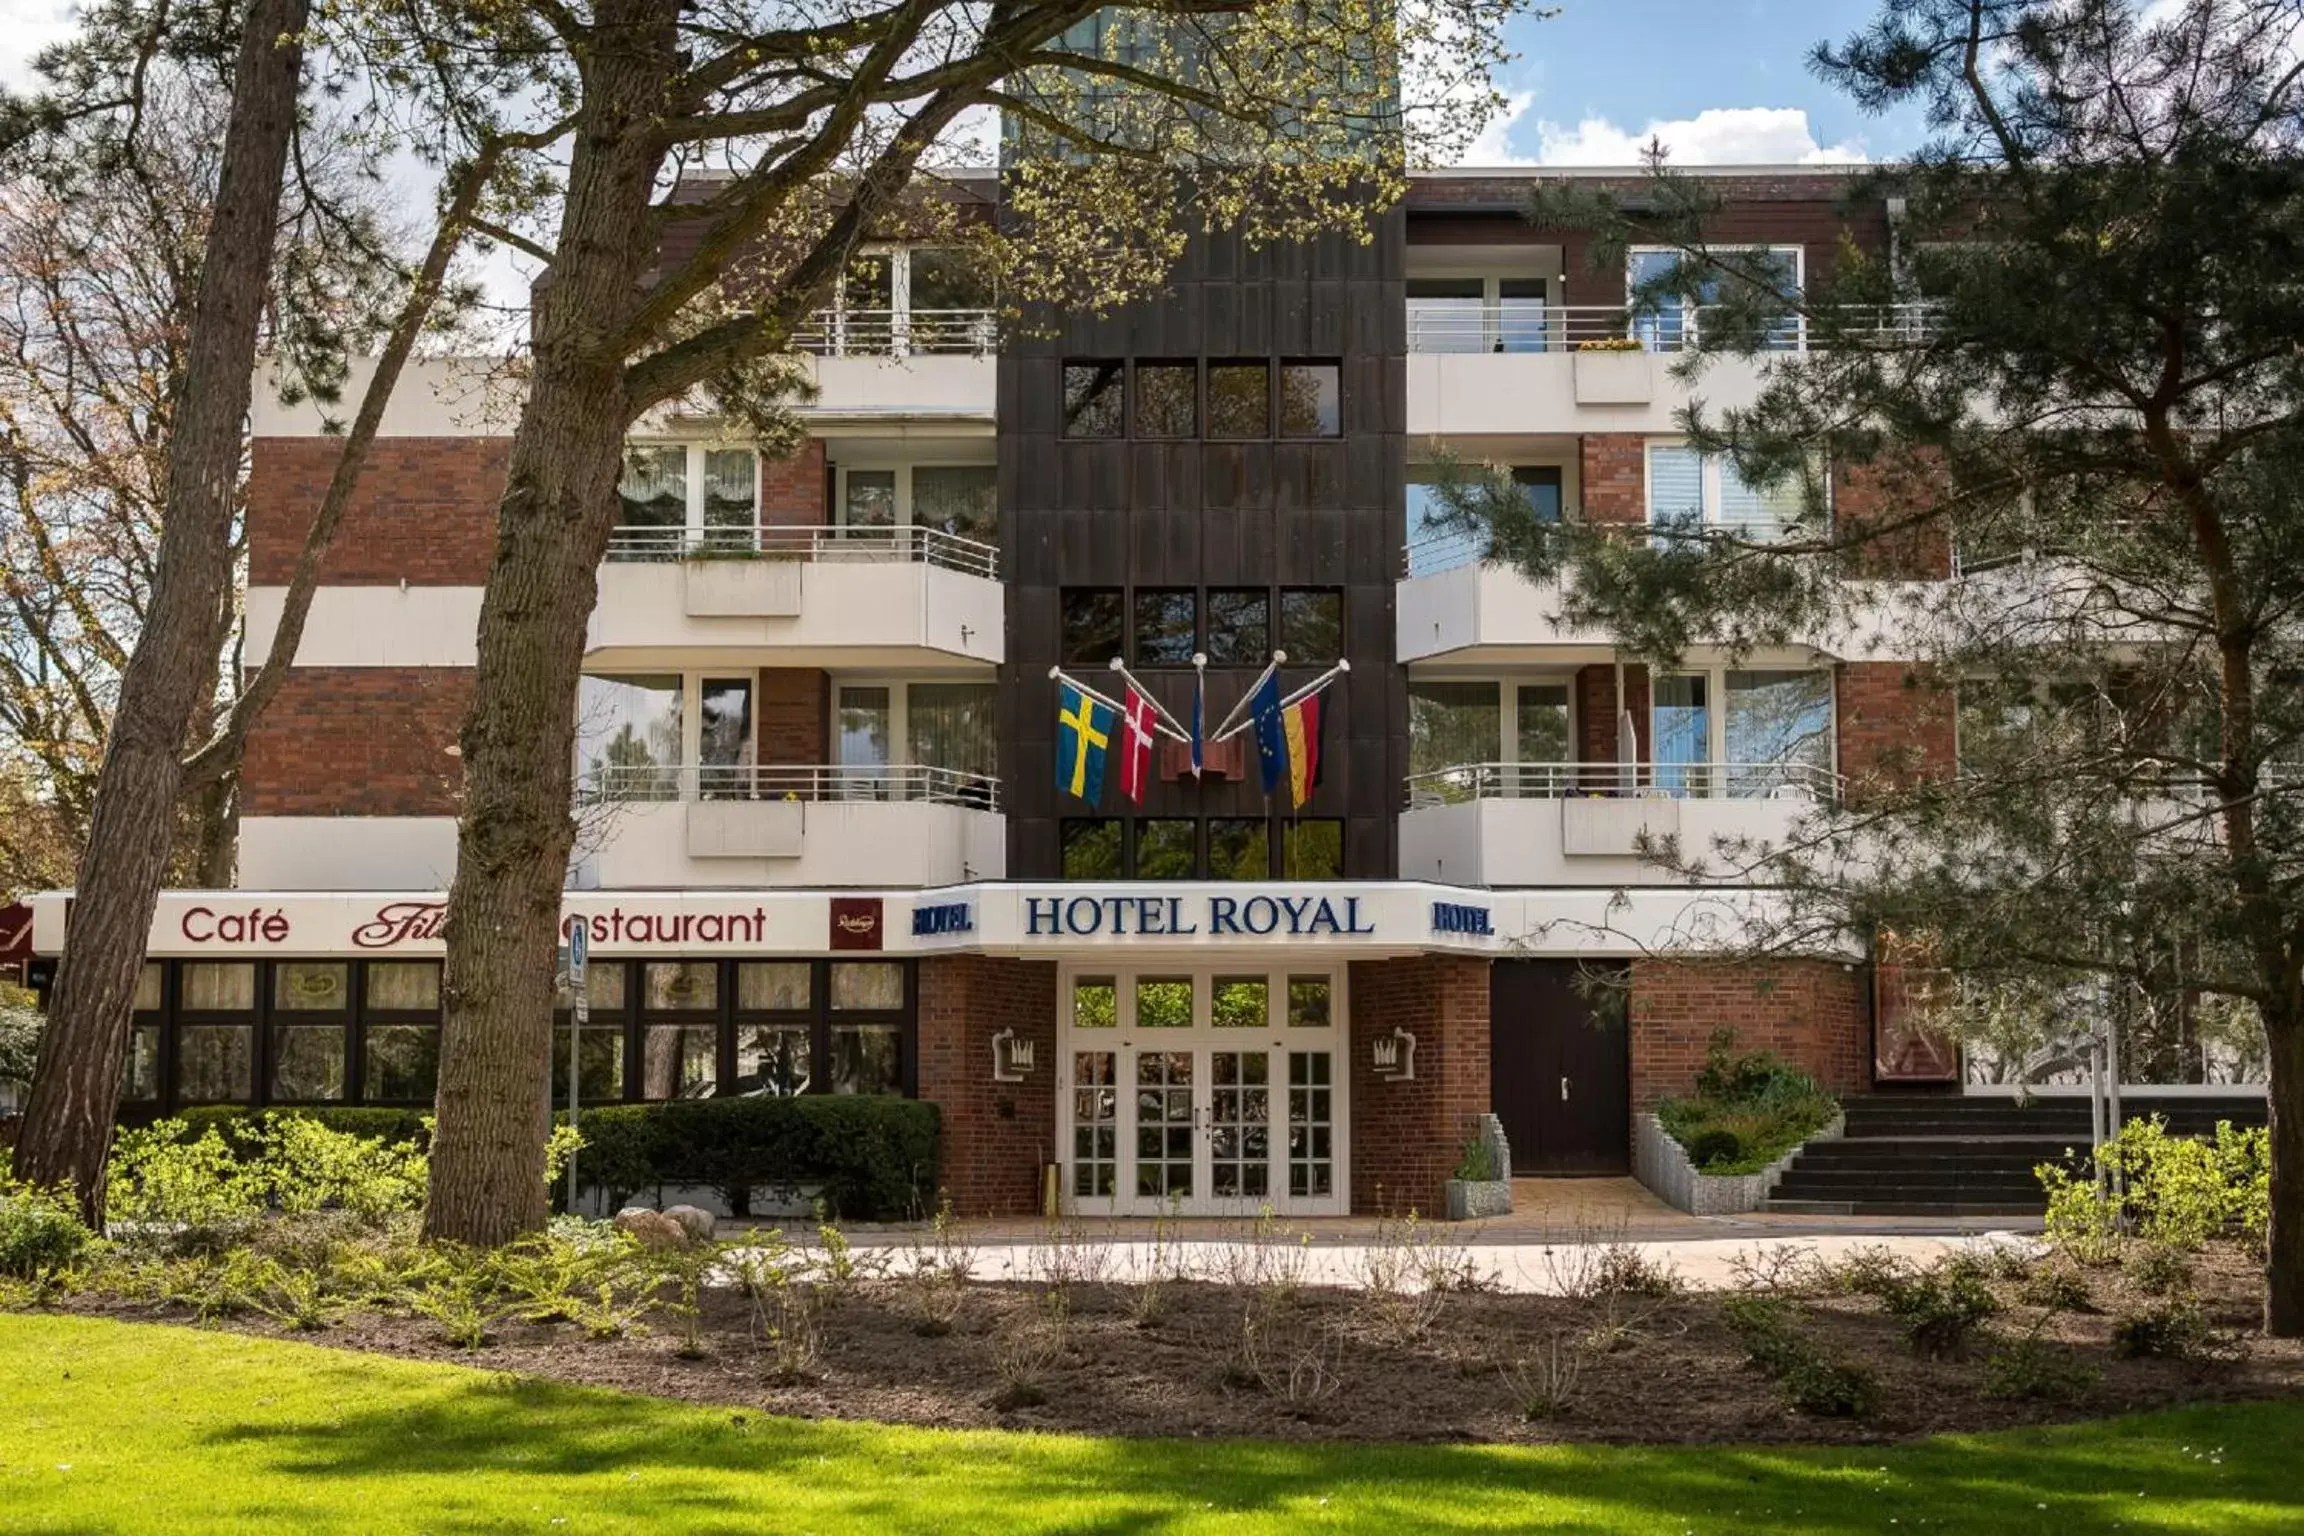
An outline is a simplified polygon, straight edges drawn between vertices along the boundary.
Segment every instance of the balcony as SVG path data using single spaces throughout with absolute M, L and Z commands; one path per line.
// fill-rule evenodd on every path
M 828 310 L 819 311 L 795 338 L 796 349 L 813 357 L 812 371 L 819 395 L 806 412 L 813 418 L 919 418 L 992 422 L 994 415 L 998 330 L 996 313 L 989 309 L 939 310 Z
M 1804 763 L 1730 764 L 1522 763 L 1462 764 L 1411 776 L 1401 826 L 1401 877 L 1499 887 L 1681 884 L 1683 877 L 1644 858 L 1643 850 L 1674 839 L 1682 860 L 1703 863 L 1709 877 L 1733 875 L 1732 863 L 1716 853 L 1720 842 L 1780 843 L 1818 806 L 1838 799 L 1838 776 Z
M 1005 828 L 996 778 L 919 765 L 874 767 L 637 764 L 612 767 L 587 775 L 577 794 L 578 837 L 571 874 L 585 888 L 677 888 L 745 885 L 864 887 L 922 887 L 1004 876 Z
M 785 666 L 949 668 L 955 664 L 998 664 L 1004 656 L 1004 602 L 995 547 L 932 528 L 903 525 L 890 527 L 620 528 L 612 535 L 587 638 L 588 665 L 660 665 L 675 651 L 698 664 L 758 664 L 760 647 L 774 647 L 776 664 Z
M 1483 547 L 1470 535 L 1421 540 L 1406 551 L 1406 578 L 1398 585 L 1396 600 L 1396 654 L 1402 665 L 1478 648 L 1483 658 L 1501 664 L 1517 660 L 1566 661 L 1561 647 L 1590 648 L 1594 661 L 1613 658 L 1613 639 L 1604 625 L 1573 626 L 1560 619 L 1562 593 L 1557 580 L 1539 584 L 1511 566 L 1482 564 Z
M 1687 391 L 1668 359 L 1699 346 L 1706 311 L 1701 307 L 1640 314 L 1621 306 L 1551 306 L 1528 300 L 1484 304 L 1464 300 L 1428 299 L 1408 301 L 1409 433 L 1506 434 L 1553 431 L 1671 432 Z M 1832 337 L 1843 345 L 1910 347 L 1928 338 L 1927 305 L 1875 306 L 1834 318 Z M 1762 359 L 1719 356 L 1704 373 L 1706 400 L 1716 406 L 1745 405 L 1755 397 L 1766 366 Z M 1770 339 L 1772 352 L 1799 353 L 1812 345 L 1812 328 L 1795 315 Z

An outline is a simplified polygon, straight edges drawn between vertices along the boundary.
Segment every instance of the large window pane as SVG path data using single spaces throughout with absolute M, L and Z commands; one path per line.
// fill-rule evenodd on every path
M 583 1028 L 579 1051 L 578 1088 L 580 1103 L 619 1101 L 624 1097 L 625 1034 L 621 1021 L 594 1022 Z M 567 1097 L 568 1051 L 571 1028 L 564 1018 L 555 1026 L 550 1097 L 556 1107 L 565 1107 Z
M 951 346 L 949 312 L 989 309 L 994 303 L 994 287 L 981 261 L 974 253 L 963 248 L 914 248 L 910 254 L 909 301 L 916 329 L 927 324 L 935 329 L 935 346 Z
M 888 1095 L 902 1092 L 900 1044 L 902 1031 L 894 1025 L 836 1023 L 831 1030 L 832 1070 L 831 1092 L 846 1095 Z
M 1653 527 L 1692 530 L 1705 522 L 1704 491 L 1704 457 L 1694 447 L 1678 444 L 1650 444 L 1647 449 L 1647 517 Z
M 1522 765 L 1560 764 L 1575 761 L 1575 750 L 1571 733 L 1569 691 L 1565 684 L 1522 684 L 1517 688 L 1516 723 L 1518 759 Z M 1551 779 L 1551 775 L 1523 771 L 1523 778 Z
M 908 757 L 911 763 L 989 777 L 995 772 L 997 757 L 996 719 L 997 685 L 966 683 L 940 684 L 912 683 L 907 694 Z
M 1208 436 L 1215 438 L 1260 438 L 1270 436 L 1269 366 L 1263 362 L 1211 364 L 1208 368 Z
M 1116 819 L 1098 818 L 1070 818 L 1062 821 L 1060 828 L 1062 877 L 1068 880 L 1112 880 L 1122 877 L 1122 822 Z
M 177 1075 L 179 1100 L 186 1103 L 245 1103 L 253 1097 L 253 1025 L 181 1025 L 177 1032 Z
M 349 1005 L 349 966 L 343 962 L 287 961 L 273 964 L 273 1006 L 275 1011 L 298 1012 L 343 1012 Z
M 1703 768 L 1710 755 L 1708 679 L 1700 674 L 1682 674 L 1655 678 L 1652 712 L 1654 783 L 1669 793 L 1702 795 L 1709 792 Z
M 753 547 L 758 518 L 757 459 L 752 449 L 708 450 L 704 455 L 704 491 L 703 520 L 708 545 L 743 549 Z
M 364 976 L 364 1007 L 371 1012 L 402 1011 L 434 1012 L 439 1008 L 440 964 L 432 961 L 366 962 Z M 615 966 L 593 967 L 592 975 Z
M 1280 648 L 1286 652 L 1292 666 L 1330 666 L 1343 657 L 1343 595 L 1338 589 L 1289 589 L 1281 594 Z
M 1291 975 L 1288 982 L 1288 1023 L 1291 1028 L 1328 1028 L 1332 1022 L 1331 1001 L 1331 982 L 1328 977 Z
M 1116 361 L 1069 364 L 1063 367 L 1063 408 L 1062 435 L 1069 438 L 1109 438 L 1121 436 L 1125 427 L 1124 400 L 1124 365 Z
M 692 1096 L 714 1082 L 716 1075 L 716 1029 L 709 1025 L 649 1024 L 642 1032 L 642 1098 L 658 1100 Z
M 433 1025 L 395 1024 L 363 1027 L 363 1096 L 369 1102 L 429 1102 L 435 1097 L 439 1028 Z
M 718 965 L 713 962 L 651 962 L 644 966 L 643 1004 L 649 1011 L 704 1011 L 716 1008 L 718 1003 Z
M 1212 666 L 1261 666 L 1270 660 L 1271 643 L 1268 594 L 1261 590 L 1219 590 L 1208 593 L 1207 655 Z
M 190 962 L 182 966 L 180 1008 L 185 1012 L 234 1012 L 253 1010 L 256 1000 L 255 964 L 249 962 Z
M 1135 985 L 1136 1027 L 1145 1029 L 1168 1028 L 1189 1028 L 1193 1022 L 1193 981 L 1185 978 L 1139 978 Z
M 1197 405 L 1198 369 L 1193 364 L 1139 364 L 1137 368 L 1137 432 L 1140 437 L 1189 438 L 1198 432 Z
M 1196 595 L 1189 589 L 1138 590 L 1134 598 L 1135 636 L 1134 662 L 1139 666 L 1189 666 L 1196 647 Z
M 1111 1028 L 1117 1025 L 1116 983 L 1112 977 L 1080 977 L 1074 981 L 1072 1023 L 1075 1028 Z
M 894 260 L 891 251 L 869 251 L 854 255 L 844 276 L 842 299 L 844 307 L 851 311 L 889 311 L 894 305 Z
M 1269 1026 L 1269 984 L 1265 977 L 1219 977 L 1213 981 L 1211 1022 L 1215 1027 L 1260 1029 Z
M 994 547 L 998 546 L 997 471 L 993 465 L 964 465 L 956 466 L 917 466 L 913 471 L 914 523 Z
M 1147 819 L 1137 821 L 1136 876 L 1141 879 L 1191 879 L 1195 871 L 1195 822 L 1185 819 Z
M 1780 538 L 1799 519 L 1803 509 L 1803 492 L 1798 476 L 1791 476 L 1765 489 L 1749 486 L 1739 474 L 1733 461 L 1723 456 L 1718 461 L 1721 498 L 1716 520 L 1724 531 L 1746 539 L 1764 541 Z
M 625 984 L 626 970 L 622 961 L 596 961 L 589 963 L 586 970 L 586 990 L 590 1011 L 596 1019 L 603 1012 L 621 1012 L 625 1006 Z M 572 993 L 563 983 L 556 999 L 556 1007 L 565 1010 L 572 1006 Z
M 627 447 L 619 490 L 621 525 L 628 528 L 682 528 L 686 525 L 687 448 L 681 445 L 636 445 Z
M 844 476 L 845 486 L 840 522 L 847 527 L 872 529 L 892 527 L 897 521 L 896 470 L 849 469 Z
M 1340 368 L 1334 363 L 1284 363 L 1280 370 L 1280 436 L 1306 438 L 1335 437 L 1341 435 Z
M 1209 821 L 1209 877 L 1218 880 L 1262 880 L 1270 877 L 1269 823 L 1262 819 L 1238 818 L 1214 818 Z
M 157 1012 L 163 1007 L 164 967 L 161 962 L 147 962 L 140 968 L 133 1006 L 135 1012 Z
M 580 682 L 575 743 L 577 780 L 582 791 L 593 798 L 612 800 L 655 800 L 676 798 L 683 739 L 682 721 L 683 681 L 678 674 L 584 676 Z
M 758 1092 L 773 1097 L 791 1097 L 808 1091 L 813 1077 L 811 1029 L 805 1023 L 740 1026 L 737 1033 L 737 1056 L 738 1092 Z
M 1830 675 L 1820 670 L 1729 672 L 1726 677 L 1726 754 L 1731 767 L 1729 794 L 1746 796 L 1768 795 L 1781 789 L 1821 791 L 1832 767 L 1832 685 Z
M 1302 819 L 1282 822 L 1282 878 L 1292 880 L 1332 880 L 1343 877 L 1343 821 L 1335 819 Z
M 830 1007 L 836 1011 L 898 1011 L 904 1006 L 904 969 L 898 962 L 834 962 L 830 968 Z
M 849 800 L 888 799 L 891 787 L 888 770 L 892 764 L 893 693 L 887 686 L 841 686 L 836 714 L 840 796 Z
M 737 798 L 753 792 L 754 747 L 753 743 L 752 678 L 704 678 L 699 689 L 699 731 L 700 791 L 706 798 Z
M 811 1006 L 813 967 L 806 961 L 785 962 L 744 962 L 737 966 L 737 1007 L 745 1011 L 805 1010 Z
M 1409 684 L 1410 773 L 1421 774 L 1464 765 L 1495 762 L 1501 755 L 1501 688 L 1495 682 L 1430 682 Z
M 1069 588 L 1062 591 L 1060 652 L 1062 661 L 1068 665 L 1104 666 L 1123 652 L 1123 599 L 1119 589 L 1097 588 Z
M 124 1062 L 121 1098 L 124 1102 L 138 1103 L 156 1100 L 160 1092 L 160 1026 L 156 1024 L 138 1024 L 131 1027 L 127 1056 Z
M 334 1101 L 344 1098 L 346 1083 L 346 1035 L 343 1025 L 275 1025 L 272 1031 L 271 1099 L 290 1102 Z

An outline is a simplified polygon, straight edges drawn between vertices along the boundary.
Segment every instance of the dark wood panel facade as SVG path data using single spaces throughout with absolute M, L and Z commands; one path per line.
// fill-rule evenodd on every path
M 1388 879 L 1397 873 L 1396 810 L 1406 766 L 1406 694 L 1394 653 L 1394 588 L 1405 538 L 1405 391 L 1404 216 L 1395 209 L 1369 245 L 1331 236 L 1301 247 L 1255 249 L 1230 232 L 1193 240 L 1163 296 L 1105 316 L 1073 316 L 1056 334 L 1018 336 L 998 359 L 999 494 L 1009 630 L 1000 716 L 1011 878 L 1055 878 L 1062 872 L 1060 826 L 1066 817 L 1289 818 L 1285 787 L 1268 803 L 1250 769 L 1247 782 L 1157 781 L 1139 812 L 1119 792 L 1116 757 L 1099 807 L 1060 795 L 1052 782 L 1057 692 L 1047 673 L 1060 657 L 1063 593 L 1067 588 L 1172 589 L 1211 589 L 1335 589 L 1343 598 L 1343 651 L 1354 670 L 1326 693 L 1322 779 L 1301 816 L 1341 823 L 1345 876 Z M 1341 433 L 1331 438 L 1229 440 L 1066 437 L 1062 427 L 1066 362 L 1140 362 L 1305 361 L 1338 365 Z M 1211 729 L 1245 692 L 1258 668 L 1210 666 L 1207 708 Z M 1138 672 L 1178 718 L 1189 718 L 1193 672 L 1187 667 Z M 1102 663 L 1073 669 L 1100 688 L 1111 677 Z M 1310 680 L 1319 668 L 1284 668 L 1284 687 Z

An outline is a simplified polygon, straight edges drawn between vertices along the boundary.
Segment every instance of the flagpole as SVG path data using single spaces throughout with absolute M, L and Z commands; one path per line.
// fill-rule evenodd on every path
M 1185 729 L 1148 689 L 1130 672 L 1122 658 L 1115 656 L 1111 662 L 1111 668 L 1140 696 L 1144 698 L 1158 718 L 1156 724 L 1160 724 L 1171 739 L 1189 745 L 1189 737 Z
M 1286 652 L 1276 649 L 1272 654 L 1272 660 L 1252 683 L 1214 731 L 1205 738 L 1211 742 L 1222 742 L 1237 732 L 1234 727 L 1256 692 L 1286 659 Z
M 1066 673 L 1060 666 L 1052 666 L 1048 673 L 1049 679 L 1061 681 L 1073 687 L 1087 697 L 1119 714 L 1124 712 L 1123 705 Z
M 1281 706 L 1284 709 L 1323 689 L 1340 676 L 1351 672 L 1348 660 L 1341 660 L 1325 674 L 1283 699 Z

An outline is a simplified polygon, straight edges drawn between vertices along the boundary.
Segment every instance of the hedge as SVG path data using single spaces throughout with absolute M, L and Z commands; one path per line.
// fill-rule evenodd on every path
M 260 1109 L 232 1106 L 202 1106 L 181 1109 L 169 1117 L 186 1123 L 185 1140 L 197 1140 L 213 1125 L 230 1141 L 238 1128 L 259 1126 L 267 1117 L 294 1117 L 312 1120 L 333 1131 L 394 1144 L 412 1141 L 425 1146 L 430 1139 L 425 1124 L 433 1112 L 428 1108 L 402 1108 L 335 1106 L 288 1106 Z
M 916 1100 L 874 1096 L 762 1097 L 703 1099 L 585 1109 L 579 1122 L 585 1144 L 576 1161 L 579 1183 L 608 1193 L 614 1203 L 659 1184 L 718 1188 L 738 1215 L 755 1185 L 789 1190 L 818 1186 L 830 1215 L 849 1220 L 889 1220 L 920 1216 L 935 1208 L 941 1122 L 936 1106 Z

